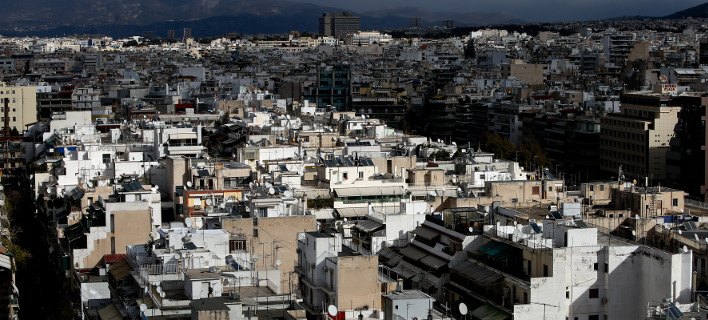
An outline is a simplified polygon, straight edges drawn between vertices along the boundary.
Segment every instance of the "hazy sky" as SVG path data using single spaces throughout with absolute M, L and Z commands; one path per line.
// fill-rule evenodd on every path
M 500 0 L 360 0 L 290 0 L 342 8 L 359 12 L 365 12 L 387 7 L 412 6 L 434 11 L 467 12 L 502 12 L 514 15 L 528 21 L 546 21 L 598 19 L 622 16 L 644 15 L 649 16 L 662 16 L 707 2 L 704 0 L 665 0 L 661 1 L 653 0 Z

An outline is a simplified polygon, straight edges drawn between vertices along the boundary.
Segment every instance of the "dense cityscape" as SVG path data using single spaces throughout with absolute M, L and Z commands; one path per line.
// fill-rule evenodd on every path
M 449 19 L 432 26 L 412 16 L 408 27 L 362 30 L 362 18 L 347 11 L 320 14 L 317 31 L 251 35 L 234 32 L 204 38 L 189 28 L 148 31 L 127 38 L 88 34 L 57 37 L 0 37 L 0 319 L 219 319 L 356 320 L 550 319 L 569 320 L 634 319 L 706 319 L 708 315 L 708 141 L 708 19 L 688 17 L 466 26 Z

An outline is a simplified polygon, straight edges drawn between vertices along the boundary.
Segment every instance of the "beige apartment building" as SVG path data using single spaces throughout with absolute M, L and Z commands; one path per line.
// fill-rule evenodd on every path
M 521 60 L 513 60 L 509 63 L 501 65 L 501 74 L 502 78 L 507 78 L 511 76 L 521 80 L 521 81 L 530 85 L 540 85 L 544 84 L 548 68 L 546 64 L 529 64 L 525 63 Z
M 37 121 L 37 100 L 36 87 L 32 86 L 10 86 L 3 82 L 0 82 L 0 125 L 3 125 L 5 120 L 5 99 L 9 99 L 9 122 L 10 128 L 16 127 L 19 132 L 24 131 L 25 125 L 33 123 Z
M 674 137 L 674 132 L 681 106 L 672 103 L 673 96 L 657 93 L 631 93 L 621 96 L 622 109 L 621 113 L 607 115 L 601 119 L 600 150 L 600 166 L 602 170 L 610 172 L 618 172 L 620 165 L 626 178 L 643 178 L 647 176 L 657 179 L 666 179 L 666 156 L 671 138 Z
M 313 231 L 317 230 L 316 216 L 309 215 L 307 216 L 296 216 L 264 218 L 223 219 L 222 228 L 231 234 L 230 249 L 232 253 L 239 251 L 244 251 L 261 257 L 254 265 L 255 270 L 268 270 L 272 268 L 278 268 L 281 272 L 281 293 L 288 293 L 297 286 L 297 277 L 294 273 L 294 266 L 298 259 L 297 247 L 298 239 L 298 233 L 305 231 Z

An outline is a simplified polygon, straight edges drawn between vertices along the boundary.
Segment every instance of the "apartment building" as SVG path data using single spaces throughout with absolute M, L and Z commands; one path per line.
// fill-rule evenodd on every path
M 348 33 L 359 31 L 361 29 L 360 22 L 360 17 L 347 12 L 340 13 L 324 13 L 319 18 L 319 32 L 321 36 L 330 37 L 334 37 L 338 39 Z
M 33 123 L 37 121 L 37 96 L 36 87 L 32 86 L 12 86 L 0 81 L 0 123 L 4 123 L 5 119 L 5 103 L 7 100 L 9 109 L 7 113 L 9 120 L 9 124 L 10 128 L 16 128 L 20 133 L 24 130 L 26 125 Z
M 650 93 L 632 93 L 621 96 L 622 108 L 621 113 L 610 114 L 601 119 L 600 146 L 600 167 L 603 171 L 617 173 L 620 167 L 625 177 L 643 178 L 648 176 L 657 180 L 666 178 L 666 158 L 678 119 L 681 106 L 673 96 Z
M 483 235 L 478 236 L 465 247 L 466 257 L 450 262 L 450 281 L 443 289 L 446 302 L 454 307 L 464 302 L 473 316 L 486 313 L 495 315 L 499 319 L 512 316 L 516 319 L 630 319 L 647 312 L 647 304 L 668 301 L 684 304 L 691 300 L 691 283 L 692 255 L 690 251 L 673 254 L 657 249 L 625 241 L 619 238 L 598 233 L 595 228 L 589 228 L 578 222 L 564 223 L 545 221 L 542 226 L 535 223 L 527 225 L 485 226 Z
M 303 300 L 301 304 L 310 316 L 320 314 L 328 310 L 329 305 L 335 305 L 344 318 L 355 318 L 361 315 L 365 317 L 374 317 L 381 312 L 381 289 L 378 277 L 378 257 L 374 255 L 361 255 L 343 245 L 341 235 L 333 230 L 326 232 L 307 232 L 298 234 L 298 261 L 295 269 L 299 277 L 299 286 Z

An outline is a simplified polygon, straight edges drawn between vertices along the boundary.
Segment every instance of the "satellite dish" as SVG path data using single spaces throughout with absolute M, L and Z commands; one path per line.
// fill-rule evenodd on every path
M 222 202 L 219 207 L 222 209 L 224 209 L 226 206 L 226 202 Z
M 436 192 L 434 191 L 429 191 L 429 195 L 434 197 L 437 196 Z
M 684 253 L 687 253 L 688 251 L 688 249 L 686 245 L 684 245 L 682 249 Z
M 189 181 L 185 184 L 187 184 L 187 187 L 191 188 L 193 185 L 191 181 Z
M 193 224 L 193 223 L 192 219 L 188 217 L 189 218 L 185 218 L 185 225 L 189 228 L 191 228 Z
M 159 190 L 159 186 L 157 185 L 155 185 L 154 188 L 155 190 Z
M 162 293 L 163 292 L 161 286 L 157 286 L 156 290 L 158 293 Z
M 252 257 L 253 262 L 259 261 L 258 260 L 259 256 L 256 254 L 255 253 Z
M 547 214 L 545 217 L 547 220 L 550 219 L 550 218 Z
M 266 182 L 265 184 L 266 188 L 271 188 L 273 186 L 270 182 Z
M 637 214 L 635 214 L 635 219 L 640 219 L 640 216 Z
M 165 298 L 166 297 L 166 293 L 165 292 L 161 292 L 160 295 L 160 297 Z
M 147 311 L 148 308 L 147 308 L 146 304 L 141 304 L 140 307 L 141 312 L 143 312 Z
M 206 199 L 206 201 L 205 201 L 208 206 L 211 206 L 213 203 L 211 199 Z
M 203 225 L 204 227 L 204 223 L 203 219 L 196 219 L 196 225 L 197 229 L 202 229 Z
M 275 193 L 275 189 L 273 187 L 269 187 L 268 192 L 270 195 L 274 195 Z
M 251 190 L 252 189 L 254 188 L 254 183 L 253 182 L 249 182 L 249 186 Z
M 679 235 L 682 235 L 682 230 L 679 229 L 678 232 Z
M 282 264 L 281 260 L 277 259 L 275 263 L 276 263 L 276 267 L 277 266 L 283 265 Z
M 635 236 L 636 236 L 636 231 L 634 230 L 632 230 L 632 235 Z
M 694 234 L 694 237 L 697 242 L 701 241 L 700 240 L 698 235 L 696 234 Z
M 348 218 L 344 217 L 346 218 L 343 218 L 343 221 L 346 222 L 348 221 Z
M 473 231 L 473 227 L 469 227 L 468 230 L 471 234 Z
M 660 306 L 656 306 L 655 310 L 657 313 L 661 313 L 662 310 Z
M 290 198 L 293 196 L 291 191 L 290 190 L 285 190 L 287 191 L 284 191 L 283 195 L 285 196 L 283 197 Z
M 89 181 L 87 183 L 87 187 L 92 188 L 93 188 L 93 183 Z
M 459 310 L 460 314 L 465 315 L 468 313 L 468 309 L 465 303 L 463 302 L 462 301 L 459 305 Z
M 337 307 L 333 305 L 329 305 L 327 311 L 328 309 L 328 314 L 333 317 L 336 317 L 338 312 Z

